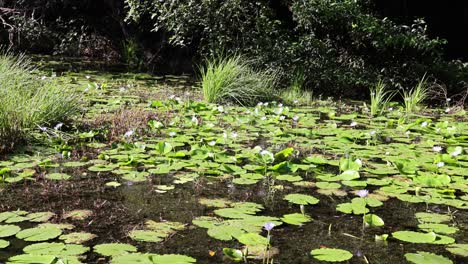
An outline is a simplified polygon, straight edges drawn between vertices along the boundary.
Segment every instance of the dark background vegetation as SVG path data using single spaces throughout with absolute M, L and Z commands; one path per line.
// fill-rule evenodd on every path
M 0 42 L 18 51 L 65 56 L 80 56 L 106 60 L 110 63 L 121 62 L 136 70 L 145 70 L 158 73 L 193 73 L 193 66 L 212 56 L 241 53 L 255 60 L 258 66 L 279 71 L 285 85 L 298 76 L 304 76 L 303 88 L 330 95 L 358 97 L 379 79 L 383 79 L 393 89 L 409 89 L 425 74 L 432 81 L 445 85 L 452 94 L 466 90 L 467 68 L 463 62 L 468 59 L 468 43 L 466 31 L 468 24 L 468 1 L 380 0 L 218 0 L 178 0 L 164 1 L 142 0 L 0 0 L 1 29 Z

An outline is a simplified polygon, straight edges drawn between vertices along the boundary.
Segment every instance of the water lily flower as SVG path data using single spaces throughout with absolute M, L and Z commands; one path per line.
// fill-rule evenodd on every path
M 43 127 L 39 126 L 37 127 L 43 132 L 47 131 L 47 127 Z
M 265 223 L 263 227 L 266 229 L 264 230 L 271 231 L 275 226 L 275 224 L 271 222 L 267 222 L 269 223 Z
M 231 134 L 231 138 L 235 139 L 236 138 L 238 137 L 238 134 L 234 132 L 232 133 Z
M 132 136 L 134 133 L 134 131 L 132 130 L 127 131 L 124 135 L 124 137 L 128 137 L 127 138 Z
M 439 146 L 435 146 L 431 149 L 435 152 L 440 152 L 442 149 L 443 148 Z
M 421 127 L 427 127 L 428 123 L 425 121 L 421 123 Z
M 89 80 L 91 77 L 92 76 L 86 75 L 85 78 Z
M 438 162 L 436 166 L 439 167 L 439 168 L 444 166 L 445 164 L 445 163 L 441 161 L 442 162 Z
M 225 140 L 228 136 L 226 132 L 223 133 L 223 137 Z
M 46 76 L 42 76 L 41 79 L 42 80 L 46 80 L 48 78 Z
M 370 130 L 370 135 L 372 136 L 376 134 L 376 130 L 372 130 L 371 132 Z
M 267 102 L 263 104 L 265 105 L 263 106 L 268 106 L 269 103 Z
M 175 97 L 175 95 L 171 95 L 170 94 L 169 99 L 174 99 Z
M 462 151 L 461 148 L 456 148 L 452 153 L 451 151 L 451 156 L 454 157 L 455 157 L 461 154 Z
M 122 88 L 121 86 L 119 91 L 121 92 L 125 92 L 127 90 L 123 87 Z
M 387 109 L 389 110 L 387 111 L 393 111 L 393 108 L 391 107 Z
M 216 145 L 216 141 L 211 141 L 207 144 L 210 146 L 215 146 Z
M 63 123 L 59 123 L 53 128 L 56 130 L 60 129 L 63 125 Z
M 258 106 L 262 106 L 263 104 L 263 102 L 260 102 L 256 105 Z
M 362 161 L 360 159 L 356 159 L 355 161 L 358 165 L 362 166 Z
M 353 121 L 352 121 L 350 125 L 352 127 L 353 127 L 357 126 L 357 122 Z
M 283 105 L 284 104 L 280 103 L 279 102 L 278 107 L 283 107 Z
M 196 116 L 193 116 L 191 120 L 193 122 L 198 122 L 198 120 Z
M 293 103 L 296 104 L 300 101 L 297 100 L 294 100 Z
M 366 197 L 367 195 L 368 197 L 369 191 L 365 189 L 362 190 L 358 190 L 357 193 L 357 195 L 362 198 Z
M 452 109 L 449 108 L 445 109 L 445 113 L 449 113 L 451 110 Z
M 260 119 L 263 121 L 267 119 L 265 116 L 262 116 Z
M 299 120 L 299 116 L 293 116 L 293 118 L 291 118 L 295 121 L 298 121 Z
M 174 137 L 176 134 L 176 132 L 169 132 L 169 136 Z
M 284 117 L 283 115 L 279 117 L 279 120 L 284 120 L 285 119 L 285 115 Z
M 260 152 L 261 155 L 266 155 L 270 153 L 270 152 L 266 150 L 263 150 L 261 151 Z

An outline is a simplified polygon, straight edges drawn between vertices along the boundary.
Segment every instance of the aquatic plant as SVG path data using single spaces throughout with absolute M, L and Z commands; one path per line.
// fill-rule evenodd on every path
M 274 100 L 276 96 L 273 88 L 276 82 L 276 73 L 267 71 L 257 71 L 252 68 L 252 64 L 240 55 L 229 57 L 222 57 L 208 60 L 205 66 L 200 68 L 201 81 L 204 99 L 208 102 L 213 103 L 221 103 L 219 104 L 231 103 L 243 105 L 254 105 L 259 102 L 270 101 Z
M 394 95 L 395 94 L 389 91 L 385 91 L 386 86 L 382 80 L 378 80 L 380 81 L 374 86 L 370 88 L 370 100 L 371 98 L 370 107 L 370 112 L 371 116 L 375 117 L 382 114 L 388 107 L 389 104 Z
M 428 97 L 429 93 L 429 87 L 425 75 L 418 83 L 414 88 L 409 91 L 404 91 L 403 90 L 402 95 L 404 102 L 404 106 L 405 112 L 407 116 L 413 113 L 420 108 L 421 103 Z

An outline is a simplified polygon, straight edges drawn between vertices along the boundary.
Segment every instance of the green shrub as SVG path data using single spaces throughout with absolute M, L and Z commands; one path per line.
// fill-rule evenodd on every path
M 216 59 L 209 60 L 200 70 L 202 84 L 203 94 L 206 101 L 212 103 L 231 103 L 243 105 L 253 105 L 260 102 L 273 100 L 276 96 L 272 89 L 276 81 L 276 73 L 268 71 L 257 71 L 253 69 L 251 63 L 240 56 L 234 56 L 232 57 L 223 57 Z
M 2 53 L 0 56 L 0 152 L 8 151 L 12 149 L 19 143 L 23 142 L 31 137 L 31 132 L 39 126 L 51 126 L 66 119 L 78 110 L 78 96 L 66 87 L 50 80 L 41 78 L 31 73 L 34 69 L 30 61 L 23 56 L 13 56 L 7 53 Z

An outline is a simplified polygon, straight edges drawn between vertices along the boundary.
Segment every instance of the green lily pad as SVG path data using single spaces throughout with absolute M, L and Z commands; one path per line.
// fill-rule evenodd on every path
M 298 213 L 295 213 L 291 214 L 287 214 L 282 217 L 281 220 L 282 221 L 289 224 L 301 226 L 303 224 L 312 220 L 310 216 L 304 214 Z
M 68 212 L 64 214 L 64 218 L 70 218 L 73 220 L 84 220 L 92 215 L 92 211 L 90 210 L 75 210 Z
M 71 233 L 63 235 L 60 236 L 59 239 L 64 241 L 65 243 L 74 244 L 81 244 L 88 241 L 93 239 L 97 237 L 96 235 L 90 233 L 84 232 L 73 232 L 75 233 Z
M 302 205 L 309 205 L 307 204 L 313 205 L 318 203 L 319 201 L 320 200 L 312 196 L 303 194 L 289 194 L 285 196 L 284 199 L 285 200 L 289 201 L 291 203 Z
M 0 249 L 2 249 L 8 247 L 10 244 L 10 242 L 5 240 L 0 239 Z
M 55 238 L 61 235 L 62 231 L 61 229 L 54 227 L 35 227 L 37 228 L 33 228 L 25 229 L 17 233 L 16 236 L 18 239 L 22 239 L 26 241 L 34 241 L 32 242 L 40 241 L 44 241 Z
M 0 238 L 3 238 L 12 236 L 18 233 L 21 229 L 19 226 L 13 225 L 0 225 Z
M 409 253 L 405 254 L 405 258 L 410 262 L 416 264 L 453 264 L 453 262 L 449 259 L 443 256 L 442 256 L 427 252 L 418 251 L 417 253 Z
M 366 214 L 364 217 L 364 221 L 367 225 L 372 226 L 378 227 L 383 226 L 384 226 L 384 221 L 378 216 L 374 214 Z
M 67 174 L 63 173 L 50 173 L 52 174 L 47 174 L 46 173 L 45 178 L 52 180 L 66 180 L 71 178 L 71 176 Z
M 392 232 L 392 236 L 397 239 L 407 242 L 414 243 L 434 243 L 436 240 L 437 236 L 436 234 L 432 232 L 426 233 L 410 231 L 398 231 L 393 233 Z
M 35 213 L 31 213 L 26 216 L 30 222 L 46 222 L 55 215 L 54 213 L 50 212 L 39 212 Z
M 451 217 L 448 215 L 443 215 L 434 213 L 430 213 L 420 212 L 415 214 L 416 218 L 422 223 L 439 223 L 446 222 L 451 220 Z
M 239 242 L 245 245 L 250 246 L 262 245 L 266 245 L 268 244 L 268 240 L 267 238 L 255 233 L 248 233 L 241 235 L 237 238 Z
M 429 223 L 425 223 L 427 224 L 420 224 L 419 223 L 418 228 L 428 232 L 432 232 L 430 231 L 440 234 L 455 234 L 458 230 L 458 228 L 449 226 L 445 224 Z
M 322 261 L 333 262 L 339 262 L 348 260 L 352 258 L 353 254 L 350 252 L 345 250 L 332 248 L 322 248 L 318 249 L 315 249 L 311 251 L 311 255 L 315 258 Z
M 129 244 L 113 243 L 110 243 L 106 244 L 100 244 L 93 247 L 94 251 L 99 254 L 105 256 L 115 256 L 127 254 L 133 252 L 137 252 L 137 248 L 134 246 Z
M 128 236 L 137 241 L 150 242 L 160 242 L 164 239 L 165 235 L 164 233 L 156 232 L 157 231 L 141 230 L 131 230 Z
M 35 255 L 44 255 L 65 256 L 74 256 L 83 254 L 90 249 L 81 245 L 70 245 L 62 243 L 36 243 L 38 244 L 33 244 L 25 247 L 23 250 L 25 253 Z
M 445 249 L 447 250 L 453 254 L 465 257 L 468 257 L 468 244 L 451 244 Z

